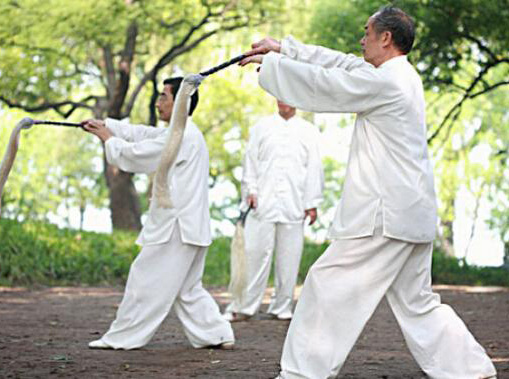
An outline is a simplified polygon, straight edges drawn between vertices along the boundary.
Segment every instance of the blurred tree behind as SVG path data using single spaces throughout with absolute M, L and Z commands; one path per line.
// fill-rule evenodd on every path
M 173 0 L 110 0 L 78 1 L 50 0 L 43 2 L 36 0 L 14 0 L 0 3 L 0 89 L 0 101 L 9 107 L 35 113 L 52 110 L 65 119 L 77 110 L 86 109 L 89 117 L 103 118 L 107 116 L 122 119 L 130 116 L 136 107 L 149 107 L 148 124 L 155 125 L 156 120 L 155 108 L 161 71 L 210 38 L 240 29 L 258 26 L 275 19 L 281 13 L 282 1 L 254 0 Z M 109 203 L 113 226 L 122 229 L 139 229 L 141 212 L 139 199 L 130 174 L 109 165 L 104 160 L 104 176 L 109 195 Z
M 81 120 L 90 117 L 128 118 L 135 123 L 156 124 L 155 101 L 163 79 L 169 76 L 201 71 L 247 50 L 252 42 L 269 35 L 279 39 L 290 33 L 303 41 L 361 55 L 359 40 L 366 21 L 381 5 L 373 0 L 274 0 L 170 0 L 103 0 L 67 2 L 62 0 L 12 0 L 0 3 L 0 145 L 4 147 L 11 127 L 28 112 L 41 118 Z M 473 203 L 466 213 L 472 221 L 471 238 L 474 233 L 481 208 L 487 204 L 492 209 L 488 225 L 499 234 L 509 261 L 509 187 L 507 165 L 509 146 L 509 59 L 508 40 L 509 0 L 396 0 L 388 2 L 406 10 L 416 20 L 417 38 L 410 59 L 422 76 L 426 90 L 429 143 L 434 162 L 440 219 L 438 248 L 454 256 L 454 222 L 458 217 L 458 194 L 467 194 Z M 101 147 L 97 140 L 76 130 L 38 126 L 23 134 L 19 154 L 2 199 L 6 216 L 20 220 L 34 219 L 51 220 L 55 212 L 64 215 L 77 208 L 83 217 L 88 204 L 99 208 L 110 207 L 114 228 L 137 229 L 140 225 L 140 216 L 147 205 L 150 179 L 143 175 L 129 175 L 105 164 Z M 255 68 L 240 69 L 232 67 L 205 80 L 200 88 L 200 103 L 194 118 L 204 133 L 210 152 L 210 194 L 223 191 L 220 197 L 211 196 L 212 216 L 219 221 L 233 219 L 240 196 L 241 164 L 250 126 L 260 117 L 276 111 L 274 100 L 259 88 Z M 326 188 L 321 213 L 334 208 L 341 193 L 344 163 L 328 156 L 324 161 Z M 320 218 L 313 231 L 327 229 L 329 220 Z M 305 113 L 304 118 L 312 119 L 313 115 Z

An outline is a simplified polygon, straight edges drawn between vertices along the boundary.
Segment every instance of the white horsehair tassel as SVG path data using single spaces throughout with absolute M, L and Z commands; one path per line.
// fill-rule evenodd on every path
M 165 208 L 172 208 L 173 204 L 171 199 L 168 176 L 176 160 L 182 141 L 188 116 L 188 110 L 187 106 L 189 98 L 200 84 L 204 77 L 198 74 L 193 74 L 185 77 L 182 82 L 176 96 L 169 128 L 170 129 L 166 143 L 162 153 L 160 162 L 156 171 L 154 188 L 155 194 L 155 200 L 158 207 Z
M 247 283 L 246 272 L 245 242 L 244 235 L 244 227 L 241 221 L 239 221 L 236 226 L 234 235 L 231 241 L 230 248 L 230 280 L 228 290 L 231 294 L 233 299 L 236 299 L 240 304 Z
M 19 122 L 12 131 L 6 151 L 4 157 L 0 166 L 0 216 L 1 214 L 1 198 L 5 184 L 9 175 L 11 169 L 13 165 L 19 145 L 20 133 L 22 129 L 29 129 L 35 123 L 31 118 L 25 117 Z
M 241 304 L 247 284 L 246 258 L 245 245 L 244 228 L 247 216 L 252 208 L 250 206 L 246 211 L 242 212 L 236 223 L 235 232 L 230 245 L 230 280 L 228 290 L 231 294 L 234 300 Z

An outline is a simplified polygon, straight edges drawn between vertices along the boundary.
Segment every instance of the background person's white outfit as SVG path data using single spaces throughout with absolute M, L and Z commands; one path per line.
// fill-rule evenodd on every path
M 290 37 L 282 41 L 282 54 L 269 53 L 264 58 L 260 73 L 260 85 L 270 93 L 290 105 L 314 112 L 351 112 L 357 115 L 343 192 L 330 233 L 335 240 L 309 272 L 286 339 L 281 362 L 281 378 L 331 378 L 336 376 L 359 335 L 381 299 L 386 296 L 402 330 L 410 350 L 423 370 L 432 378 L 484 378 L 497 374 L 490 359 L 451 308 L 440 303 L 439 296 L 431 292 L 431 254 L 436 222 L 436 208 L 432 170 L 427 151 L 424 95 L 420 78 L 404 56 L 396 57 L 375 68 L 360 58 L 316 46 L 303 45 Z
M 296 116 L 286 120 L 278 114 L 263 118 L 251 128 L 244 164 L 242 184 L 244 196 L 253 194 L 257 196 L 258 207 L 247 216 L 245 228 L 245 244 L 247 285 L 241 299 L 234 299 L 225 311 L 252 315 L 257 312 L 261 304 L 271 269 L 273 251 L 276 251 L 275 266 L 275 289 L 267 312 L 281 319 L 288 319 L 292 317 L 293 307 L 293 297 L 303 246 L 304 218 L 305 210 L 317 207 L 322 200 L 323 182 L 323 170 L 318 149 L 319 132 L 315 126 Z
M 218 305 L 202 285 L 202 278 L 206 253 L 211 241 L 208 195 L 208 181 L 209 165 L 208 152 L 203 136 L 189 118 L 169 186 L 171 190 L 174 208 L 168 209 L 159 208 L 151 201 L 148 217 L 137 241 L 143 247 L 131 266 L 123 299 L 118 309 L 115 320 L 101 340 L 106 344 L 116 349 L 131 349 L 140 347 L 148 343 L 173 306 L 177 315 L 192 346 L 197 348 L 234 341 L 232 327 L 221 316 Z M 116 136 L 106 140 L 105 149 L 108 162 L 127 172 L 142 173 L 155 173 L 167 136 L 169 129 L 127 124 L 107 118 L 106 127 Z

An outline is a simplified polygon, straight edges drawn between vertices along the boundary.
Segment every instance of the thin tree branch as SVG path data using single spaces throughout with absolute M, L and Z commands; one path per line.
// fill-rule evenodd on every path
M 208 10 L 204 17 L 196 24 L 190 28 L 184 37 L 179 42 L 164 53 L 157 63 L 148 71 L 144 75 L 133 91 L 123 113 L 123 117 L 127 117 L 131 112 L 137 98 L 148 81 L 152 81 L 159 71 L 179 56 L 193 49 L 205 40 L 221 31 L 232 31 L 250 25 L 251 21 L 250 17 L 233 16 L 221 19 L 221 21 L 227 20 L 229 21 L 238 20 L 245 18 L 244 22 L 228 26 L 221 26 L 211 31 L 205 33 L 191 42 L 189 42 L 194 33 L 195 33 L 211 20 L 212 17 L 218 16 L 222 17 L 230 8 L 234 6 L 237 0 L 232 0 L 219 12 L 212 12 L 210 4 L 204 2 L 204 5 Z M 253 24 L 255 26 L 263 24 L 263 20 Z
M 32 106 L 16 103 L 0 95 L 0 100 L 4 103 L 10 108 L 14 108 L 21 109 L 27 112 L 34 113 L 43 112 L 48 110 L 52 110 L 56 111 L 59 115 L 65 118 L 69 117 L 76 109 L 83 108 L 93 110 L 94 107 L 86 103 L 92 100 L 97 100 L 97 96 L 91 95 L 77 102 L 69 100 L 54 103 L 46 102 L 36 106 Z M 62 108 L 70 105 L 70 109 L 66 111 L 63 111 Z
M 482 43 L 482 41 L 475 37 L 466 33 L 460 33 L 459 36 L 464 38 L 470 41 L 475 43 L 479 48 L 480 51 L 484 52 L 489 56 L 490 60 L 495 62 L 499 60 L 495 53 L 492 52 L 487 46 Z
M 469 99 L 472 99 L 479 96 L 491 91 L 501 86 L 508 85 L 509 85 L 509 81 L 503 81 L 492 85 L 491 85 L 487 87 L 481 91 L 479 91 L 473 94 L 469 95 Z
M 473 95 L 478 96 L 482 94 L 486 93 L 504 84 L 506 82 L 501 82 L 484 89 L 474 94 L 472 94 L 473 89 L 474 90 L 478 83 L 482 81 L 487 74 L 489 70 L 498 65 L 502 63 L 506 63 L 507 59 L 503 59 L 501 60 L 493 61 L 486 64 L 469 86 L 466 90 L 464 94 L 458 102 L 451 108 L 435 131 L 428 139 L 428 144 L 430 144 L 438 135 L 444 126 L 449 123 L 448 129 L 450 129 L 454 121 L 456 121 L 459 116 L 459 113 L 455 113 L 456 111 L 460 111 L 465 101 L 472 98 Z M 451 122 L 449 122 L 453 116 L 454 114 L 453 122 Z
M 129 115 L 134 107 L 134 104 L 138 96 L 142 89 L 148 81 L 153 79 L 154 75 L 156 75 L 158 71 L 169 63 L 173 59 L 180 54 L 175 54 L 175 52 L 183 47 L 192 35 L 195 32 L 208 22 L 210 15 L 209 11 L 200 21 L 197 25 L 192 26 L 188 32 L 179 43 L 171 47 L 146 74 L 142 78 L 132 93 L 125 110 L 123 115 Z

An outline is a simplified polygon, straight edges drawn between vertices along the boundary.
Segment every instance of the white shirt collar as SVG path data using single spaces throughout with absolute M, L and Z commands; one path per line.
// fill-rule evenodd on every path
M 379 66 L 378 67 L 378 68 L 387 67 L 405 62 L 405 63 L 408 62 L 407 55 L 401 55 L 392 58 L 386 61 Z

